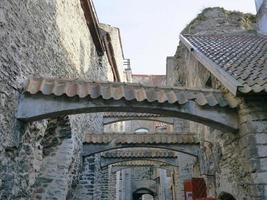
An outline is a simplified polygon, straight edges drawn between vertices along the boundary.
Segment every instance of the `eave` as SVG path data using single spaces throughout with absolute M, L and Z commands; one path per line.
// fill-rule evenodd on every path
M 103 56 L 104 54 L 104 49 L 105 51 L 104 45 L 100 34 L 99 27 L 99 23 L 96 14 L 94 10 L 93 3 L 91 0 L 79 0 L 81 1 L 81 5 L 84 12 L 84 14 L 86 21 L 88 27 L 92 36 L 92 38 L 98 54 L 99 56 Z

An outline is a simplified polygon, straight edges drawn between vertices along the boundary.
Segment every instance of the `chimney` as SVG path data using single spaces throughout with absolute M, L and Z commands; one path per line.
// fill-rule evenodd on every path
M 256 4 L 257 14 L 257 22 L 258 32 L 266 36 L 267 36 L 267 0 L 255 0 Z

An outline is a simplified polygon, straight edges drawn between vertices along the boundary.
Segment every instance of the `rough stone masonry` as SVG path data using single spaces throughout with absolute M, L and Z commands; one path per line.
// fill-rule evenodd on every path
M 133 170 L 125 169 L 112 177 L 111 166 L 102 169 L 100 154 L 81 157 L 85 133 L 103 134 L 104 130 L 102 113 L 71 115 L 27 123 L 17 120 L 15 115 L 25 82 L 29 77 L 36 76 L 67 79 L 82 79 L 86 81 L 110 81 L 125 80 L 123 69 L 123 52 L 118 28 L 107 25 L 100 25 L 91 1 L 87 0 L 56 0 L 52 1 L 36 0 L 0 0 L 0 37 L 1 41 L 0 52 L 0 199 L 6 200 L 13 199 L 81 199 L 104 200 L 116 197 L 108 191 L 125 194 L 120 190 L 141 192 L 146 195 L 150 193 L 158 197 L 162 196 L 184 198 L 182 180 L 194 177 L 205 178 L 208 195 L 219 199 L 262 200 L 267 199 L 267 142 L 266 65 L 267 61 L 266 50 L 266 36 L 262 36 L 266 13 L 267 0 L 258 1 L 258 16 L 236 12 L 230 12 L 220 8 L 207 8 L 184 29 L 176 54 L 167 59 L 167 85 L 191 88 L 206 88 L 217 89 L 234 102 L 237 109 L 239 130 L 235 133 L 222 131 L 187 120 L 174 119 L 170 130 L 196 133 L 200 141 L 200 148 L 203 156 L 196 161 L 191 158 L 180 156 L 179 160 L 182 164 L 168 175 L 168 170 L 154 170 L 160 174 L 152 174 L 149 166 Z M 230 33 L 235 33 L 235 37 L 243 38 L 241 50 L 226 55 L 234 46 L 224 46 Z M 139 130 L 145 123 L 138 122 L 130 128 L 121 123 L 119 128 L 114 126 L 112 131 L 125 130 Z M 231 79 L 235 77 L 240 84 L 235 93 L 226 81 L 225 77 Z M 223 53 L 221 57 L 213 60 L 216 56 L 210 57 L 214 51 L 209 51 L 208 45 L 215 45 L 213 48 Z M 243 53 L 247 53 L 248 60 L 239 60 Z M 259 55 L 248 55 L 252 48 Z M 179 187 L 179 195 L 173 190 L 172 186 Z M 136 180 L 135 185 L 129 180 L 129 176 Z M 256 47 L 253 39 L 261 42 Z M 227 58 L 234 55 L 231 64 Z M 156 122 L 152 122 L 152 128 L 154 131 Z M 138 188 L 143 182 L 145 188 Z M 224 79 L 218 72 L 225 74 Z M 129 193 L 130 200 L 134 194 Z M 115 190 L 111 184 L 116 185 Z

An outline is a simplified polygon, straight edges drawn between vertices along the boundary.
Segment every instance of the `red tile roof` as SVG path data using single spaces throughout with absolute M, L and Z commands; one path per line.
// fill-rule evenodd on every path
M 42 78 L 31 78 L 28 82 L 25 89 L 26 93 L 34 94 L 41 93 L 44 95 L 48 95 L 73 97 L 76 96 L 82 98 L 89 97 L 93 99 L 102 98 L 106 100 L 111 99 L 118 100 L 123 98 L 128 101 L 149 102 L 153 102 L 175 104 L 181 105 L 186 103 L 190 101 L 193 101 L 200 106 L 208 106 L 215 107 L 213 106 L 226 107 L 234 107 L 238 105 L 231 103 L 233 102 L 227 100 L 220 91 L 211 89 L 189 89 L 183 88 L 151 87 L 141 85 L 137 84 L 106 82 L 90 82 L 75 80 L 50 79 Z

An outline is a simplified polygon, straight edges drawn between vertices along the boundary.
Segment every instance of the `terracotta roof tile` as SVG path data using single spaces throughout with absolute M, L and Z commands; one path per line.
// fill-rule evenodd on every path
M 104 118 L 121 118 L 136 117 L 159 117 L 161 116 L 157 114 L 143 113 L 128 113 L 120 112 L 122 113 L 116 112 L 108 112 L 110 113 L 105 113 L 104 116 Z
M 192 48 L 197 50 L 204 54 L 210 60 L 215 63 L 229 75 L 235 79 L 240 83 L 240 87 L 237 88 L 240 93 L 254 93 L 267 92 L 267 37 L 254 34 L 245 33 L 241 34 L 235 34 L 213 35 L 183 35 L 189 42 Z
M 105 158 L 130 158 L 128 157 L 137 158 L 177 158 L 177 156 L 175 152 L 163 150 L 150 150 L 142 149 L 144 150 L 135 149 L 133 150 L 114 150 L 107 152 L 102 153 L 101 156 Z
M 150 166 L 152 166 L 150 167 L 155 166 L 155 164 L 159 165 L 160 166 L 169 166 L 169 164 L 165 163 L 161 163 L 160 161 L 160 163 L 156 161 L 142 160 L 134 160 L 132 161 L 126 161 L 119 163 L 111 165 L 114 167 L 130 167 L 128 166 L 133 167 Z
M 89 97 L 93 99 L 102 98 L 106 100 L 111 99 L 118 100 L 123 98 L 129 101 L 135 101 L 144 102 L 142 101 L 176 104 L 184 104 L 190 101 L 195 101 L 198 105 L 203 106 L 214 106 L 225 107 L 227 106 L 232 107 L 232 105 L 223 95 L 220 91 L 211 89 L 192 89 L 180 88 L 154 87 L 144 86 L 137 84 L 106 82 L 89 82 L 77 80 L 45 79 L 47 78 L 31 78 L 28 82 L 25 89 L 26 93 L 34 94 L 41 93 L 45 95 L 51 95 L 60 96 L 65 95 L 68 97 L 72 97 L 76 96 L 82 98 Z
M 117 144 L 199 144 L 199 140 L 195 134 L 175 134 L 155 133 L 151 134 L 129 133 L 105 133 L 101 134 L 86 134 L 85 138 L 84 143 L 91 144 L 107 144 L 111 142 L 115 142 Z

